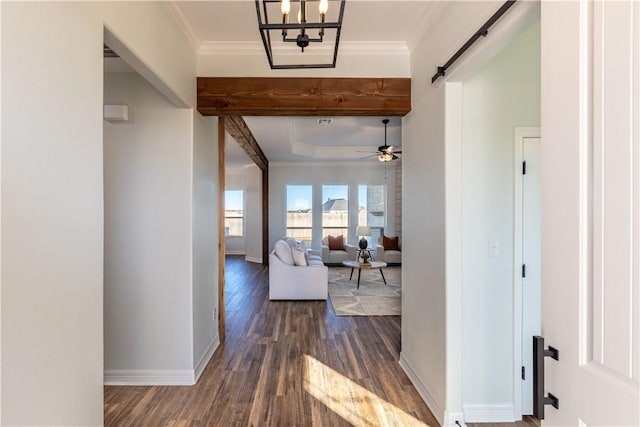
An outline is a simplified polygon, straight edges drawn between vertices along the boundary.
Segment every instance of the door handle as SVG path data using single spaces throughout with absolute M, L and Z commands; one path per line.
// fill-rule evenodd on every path
M 544 345 L 544 338 L 540 336 L 533 336 L 533 415 L 540 420 L 544 419 L 544 409 L 545 405 L 551 405 L 558 410 L 559 406 L 559 399 L 550 393 L 546 397 L 544 394 L 544 357 L 550 357 L 555 360 L 559 360 L 559 351 L 551 346 L 545 350 Z

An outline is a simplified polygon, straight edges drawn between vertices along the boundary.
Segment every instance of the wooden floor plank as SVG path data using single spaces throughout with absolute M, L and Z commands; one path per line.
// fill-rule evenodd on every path
M 268 301 L 268 270 L 259 264 L 248 263 L 239 257 L 228 257 L 226 264 L 226 340 L 217 350 L 196 385 L 189 387 L 139 387 L 105 386 L 105 426 L 314 426 L 385 425 L 396 426 L 411 425 L 436 427 L 437 422 L 417 393 L 398 364 L 400 345 L 400 317 L 336 317 L 329 301 Z

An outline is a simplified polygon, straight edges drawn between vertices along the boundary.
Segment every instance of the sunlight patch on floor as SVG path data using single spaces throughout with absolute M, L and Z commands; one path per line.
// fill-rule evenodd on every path
M 429 426 L 394 405 L 386 401 L 309 355 L 305 355 L 304 388 L 307 392 L 345 420 L 356 426 L 418 426 L 427 427 Z

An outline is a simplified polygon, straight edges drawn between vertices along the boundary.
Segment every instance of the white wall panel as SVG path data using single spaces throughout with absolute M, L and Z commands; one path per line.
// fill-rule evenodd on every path
M 559 360 L 545 360 L 545 392 L 552 393 L 561 400 L 557 409 L 546 406 L 545 425 L 637 425 L 640 421 L 640 389 L 636 374 L 638 326 L 637 305 L 638 229 L 638 98 L 638 55 L 639 5 L 637 1 L 601 2 L 542 2 L 542 207 L 542 332 L 547 343 L 560 351 Z
M 639 196 L 637 178 L 634 174 L 634 163 L 638 155 L 638 135 L 634 133 L 634 124 L 639 112 L 633 106 L 634 86 L 634 77 L 639 71 L 632 54 L 639 35 L 633 29 L 634 11 L 638 6 L 630 2 L 595 2 L 593 12 L 593 97 L 593 235 L 593 314 L 592 359 L 602 365 L 627 377 L 632 377 L 633 346 L 637 355 L 638 337 L 637 325 L 633 321 L 633 304 L 637 296 L 637 277 L 634 285 L 634 270 L 637 266 L 638 253 L 633 250 L 638 238 L 637 229 L 640 225 L 634 206 Z

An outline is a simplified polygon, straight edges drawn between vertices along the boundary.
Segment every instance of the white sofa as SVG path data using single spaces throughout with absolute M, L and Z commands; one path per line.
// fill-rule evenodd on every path
M 378 243 L 375 247 L 375 260 L 384 262 L 390 265 L 401 265 L 402 261 L 401 242 L 398 243 L 398 250 L 393 250 L 385 249 L 382 243 L 383 238 L 381 236 Z
M 328 239 L 326 236 L 322 241 L 322 261 L 326 264 L 330 265 L 339 264 L 346 260 L 355 260 L 357 248 L 351 244 L 345 243 L 344 250 L 330 250 L 328 244 Z
M 269 257 L 269 300 L 326 300 L 328 295 L 328 269 L 318 255 L 309 255 L 301 242 L 290 238 L 277 241 Z M 307 265 L 295 265 L 297 260 L 301 264 L 300 251 Z M 299 252 L 294 259 L 294 250 Z

